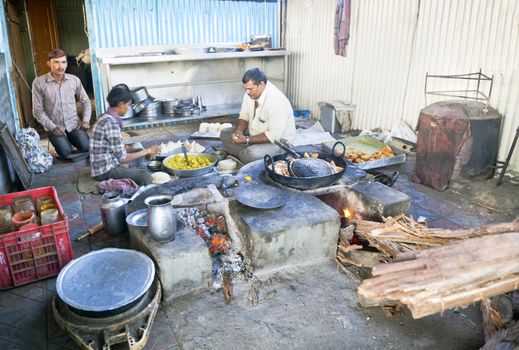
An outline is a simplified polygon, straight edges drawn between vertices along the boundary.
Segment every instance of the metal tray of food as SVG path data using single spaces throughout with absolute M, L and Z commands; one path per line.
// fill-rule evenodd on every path
M 400 164 L 405 163 L 406 159 L 406 154 L 399 154 L 395 151 L 395 156 L 388 158 L 360 163 L 353 163 L 358 169 L 367 170 L 377 169 L 386 167 Z
M 154 263 L 149 257 L 142 253 L 134 250 L 113 248 L 106 248 L 101 250 L 91 252 L 79 258 L 72 261 L 59 273 L 56 284 L 57 294 L 66 304 L 77 310 L 93 312 L 104 312 L 119 309 L 134 302 L 143 296 L 152 284 L 155 272 Z
M 346 148 L 346 153 L 355 150 L 368 154 L 373 154 L 386 146 L 384 143 L 371 136 L 359 136 L 355 137 L 348 137 L 338 140 L 345 144 Z M 359 163 L 354 163 L 347 159 L 346 160 L 358 168 L 358 169 L 367 170 L 377 169 L 399 164 L 405 163 L 406 159 L 406 155 L 404 153 L 400 153 L 393 150 L 394 156 L 376 160 L 370 160 Z M 334 142 L 328 142 L 322 144 L 324 150 L 331 152 Z

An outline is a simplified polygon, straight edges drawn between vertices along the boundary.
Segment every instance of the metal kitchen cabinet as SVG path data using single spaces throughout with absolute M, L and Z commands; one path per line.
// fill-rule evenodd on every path
M 96 54 L 99 61 L 104 101 L 111 87 L 120 83 L 125 83 L 131 88 L 142 86 L 146 87 L 150 95 L 157 99 L 188 98 L 200 95 L 208 110 L 199 116 L 173 118 L 162 116 L 156 117 L 152 120 L 141 120 L 133 118 L 125 121 L 125 125 L 148 125 L 158 123 L 173 123 L 181 121 L 203 119 L 238 113 L 244 92 L 242 86 L 241 79 L 246 70 L 255 67 L 259 67 L 264 70 L 269 80 L 286 93 L 287 87 L 287 59 L 289 53 L 285 50 L 277 50 L 180 54 L 175 54 L 172 47 L 156 47 L 112 49 L 98 49 Z

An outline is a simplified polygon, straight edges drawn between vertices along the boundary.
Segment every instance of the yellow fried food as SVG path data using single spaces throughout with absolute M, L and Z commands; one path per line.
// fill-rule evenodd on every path
M 346 157 L 350 162 L 359 163 L 370 161 L 378 160 L 388 158 L 395 156 L 395 155 L 391 147 L 386 145 L 385 147 L 371 154 L 368 154 L 364 152 L 356 150 L 351 150 L 346 153 Z
M 190 164 L 188 165 L 183 155 L 175 155 L 165 162 L 165 165 L 171 168 L 178 170 L 189 170 L 202 168 L 211 165 L 212 163 L 208 158 L 200 155 L 199 156 L 189 155 L 187 156 Z

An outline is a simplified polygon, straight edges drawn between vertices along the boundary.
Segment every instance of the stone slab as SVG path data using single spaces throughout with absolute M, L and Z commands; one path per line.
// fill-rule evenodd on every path
M 377 182 L 360 181 L 350 187 L 351 192 L 350 196 L 357 196 L 365 206 L 366 218 L 371 219 L 392 216 L 397 216 L 403 213 L 408 214 L 409 212 L 411 200 L 406 194 Z
M 337 212 L 315 197 L 302 193 L 297 193 L 290 191 L 286 191 L 287 203 L 281 208 L 269 210 L 253 209 L 234 202 L 232 210 L 237 214 L 240 228 L 239 232 L 242 249 L 247 258 L 251 259 L 255 271 L 274 269 L 291 264 L 300 264 L 327 260 L 335 256 L 336 249 L 340 227 L 340 218 Z
M 211 270 L 212 266 L 208 248 L 201 238 L 192 229 L 183 227 L 177 232 L 175 240 L 165 243 L 159 243 L 152 239 L 149 235 L 145 233 L 145 229 L 133 227 L 129 229 L 131 247 L 146 254 L 154 260 L 156 266 L 156 270 L 162 284 L 163 298 L 166 301 L 170 301 L 175 298 L 181 296 L 197 291 L 206 289 L 210 286 L 211 280 Z
M 399 191 L 376 182 L 361 181 L 353 185 L 338 190 L 334 192 L 318 196 L 319 199 L 338 211 L 348 208 L 363 219 L 368 220 L 381 221 L 383 217 L 392 216 L 397 216 L 403 213 L 409 214 L 411 198 Z

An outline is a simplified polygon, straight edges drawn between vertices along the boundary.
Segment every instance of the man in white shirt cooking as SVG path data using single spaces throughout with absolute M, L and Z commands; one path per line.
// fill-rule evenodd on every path
M 293 142 L 296 134 L 293 110 L 290 103 L 286 97 L 272 82 L 268 81 L 264 73 L 258 68 L 254 68 L 247 71 L 244 75 L 242 81 L 245 92 L 242 103 L 237 125 L 234 129 L 230 128 L 222 130 L 220 138 L 224 145 L 227 152 L 237 157 L 245 164 L 262 158 L 267 154 L 274 155 L 284 152 L 273 141 L 283 138 L 289 142 Z

